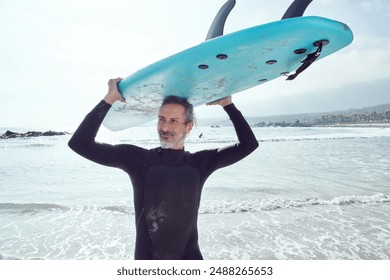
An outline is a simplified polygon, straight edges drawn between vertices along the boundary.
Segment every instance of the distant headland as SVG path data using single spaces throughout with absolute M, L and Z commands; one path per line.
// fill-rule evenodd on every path
M 390 126 L 390 103 L 382 105 L 357 109 L 353 109 L 323 113 L 316 113 L 297 115 L 291 115 L 274 117 L 274 119 L 262 120 L 253 123 L 254 126 L 259 127 L 275 126 L 280 127 L 300 127 L 323 126 L 350 126 L 354 127 L 359 126 Z
M 67 132 L 63 132 L 47 131 L 43 132 L 37 131 L 29 131 L 25 133 L 20 133 L 7 130 L 7 131 L 0 136 L 0 139 L 20 138 L 40 137 L 41 136 L 58 136 L 70 134 Z

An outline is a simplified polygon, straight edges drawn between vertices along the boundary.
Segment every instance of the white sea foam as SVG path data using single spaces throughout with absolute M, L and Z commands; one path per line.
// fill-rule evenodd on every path
M 270 211 L 278 209 L 289 208 L 311 207 L 319 205 L 347 205 L 356 204 L 379 203 L 390 203 L 390 195 L 380 193 L 361 196 L 356 195 L 335 197 L 330 199 L 316 198 L 280 199 L 282 198 L 268 199 L 257 199 L 253 198 L 231 199 L 207 200 L 202 202 L 199 211 L 200 214 L 216 214 L 229 213 L 252 212 Z M 36 203 L 21 204 L 9 203 L 0 203 L 0 215 L 5 214 L 21 214 L 32 215 L 41 212 L 48 212 L 57 211 L 78 213 L 85 212 L 94 212 L 102 214 L 106 212 L 113 212 L 128 215 L 134 215 L 134 209 L 132 205 L 122 206 L 106 206 L 102 207 L 94 206 L 70 205 L 62 205 L 47 203 L 48 204 Z M 164 213 L 156 212 L 162 217 L 164 217 Z

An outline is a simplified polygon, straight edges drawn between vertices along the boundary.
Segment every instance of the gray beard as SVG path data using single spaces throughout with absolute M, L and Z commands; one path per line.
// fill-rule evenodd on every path
M 171 149 L 173 148 L 175 144 L 179 144 L 184 145 L 185 140 L 186 136 L 186 134 L 184 134 L 182 138 L 177 141 L 172 142 L 168 142 L 160 138 L 160 145 L 162 149 Z
M 173 147 L 174 143 L 170 143 L 160 139 L 160 144 L 162 149 L 171 149 Z

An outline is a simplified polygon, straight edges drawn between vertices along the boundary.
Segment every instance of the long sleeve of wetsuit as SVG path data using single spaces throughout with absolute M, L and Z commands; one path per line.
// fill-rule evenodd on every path
M 101 102 L 96 105 L 93 109 L 84 119 L 72 136 L 68 144 L 71 149 L 80 155 L 94 162 L 108 166 L 121 168 L 125 166 L 125 159 L 124 154 L 127 153 L 132 146 L 130 145 L 112 145 L 104 143 L 100 143 L 95 141 L 96 136 L 104 118 L 111 107 L 111 105 L 102 100 Z M 127 160 L 126 165 L 130 164 Z M 133 149 L 136 149 L 135 145 Z
M 259 145 L 259 144 L 252 130 L 240 111 L 236 108 L 234 104 L 231 104 L 224 107 L 224 109 L 230 118 L 232 122 L 238 138 L 238 143 L 217 150 L 217 153 L 214 158 L 215 169 L 227 166 L 237 162 L 247 156 L 255 150 Z

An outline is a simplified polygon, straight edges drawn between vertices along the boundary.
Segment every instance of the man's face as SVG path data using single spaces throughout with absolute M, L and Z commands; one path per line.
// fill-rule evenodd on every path
M 189 134 L 192 128 L 193 122 L 186 124 L 185 114 L 185 110 L 183 106 L 178 104 L 165 104 L 160 108 L 159 112 L 157 128 L 158 133 L 160 139 L 161 147 L 165 149 L 181 149 L 184 147 L 184 143 L 186 135 Z

